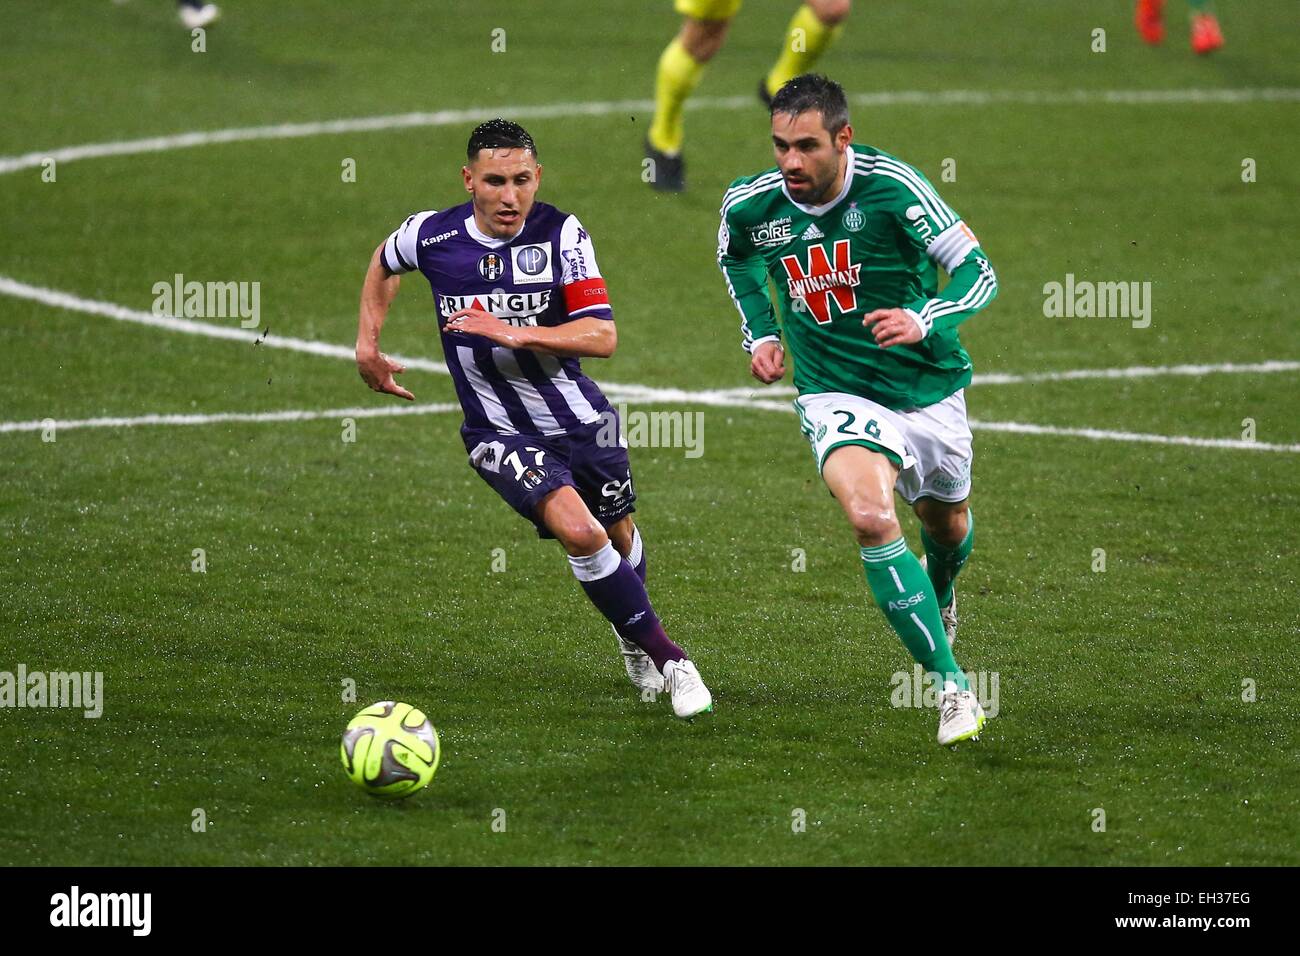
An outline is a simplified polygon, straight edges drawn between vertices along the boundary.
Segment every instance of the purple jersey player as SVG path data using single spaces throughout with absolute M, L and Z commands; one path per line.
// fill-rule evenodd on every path
M 356 355 L 361 376 L 373 390 L 412 400 L 414 396 L 393 380 L 405 368 L 379 351 L 380 331 L 404 273 L 420 271 L 432 287 L 443 351 L 465 418 L 461 430 L 471 466 L 512 507 L 536 526 L 540 537 L 559 539 L 588 598 L 613 625 L 630 679 L 643 690 L 668 690 L 677 716 L 688 718 L 712 708 L 711 695 L 684 651 L 669 639 L 652 607 L 645 588 L 646 563 L 642 541 L 632 518 L 635 496 L 626 446 L 604 440 L 617 413 L 580 366 L 581 357 L 609 357 L 616 346 L 615 323 L 590 237 L 576 217 L 534 200 L 542 175 L 533 138 L 519 125 L 498 119 L 479 125 L 470 136 L 462 179 L 472 201 L 441 211 L 424 211 L 408 217 L 374 252 L 363 284 Z

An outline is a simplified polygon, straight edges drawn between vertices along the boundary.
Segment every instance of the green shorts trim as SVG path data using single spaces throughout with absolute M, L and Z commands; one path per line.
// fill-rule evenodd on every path
M 829 446 L 822 455 L 818 463 L 818 472 L 822 473 L 825 460 L 835 450 L 846 445 L 856 445 L 881 454 L 891 461 L 900 471 L 904 468 L 901 457 L 891 450 L 877 443 L 864 439 L 853 438 L 837 442 Z

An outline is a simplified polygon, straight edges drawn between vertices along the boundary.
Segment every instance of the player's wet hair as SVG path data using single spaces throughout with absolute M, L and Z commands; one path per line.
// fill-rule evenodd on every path
M 839 84 L 823 75 L 812 73 L 806 73 L 792 79 L 783 85 L 772 98 L 770 112 L 774 115 L 779 112 L 796 116 L 812 110 L 820 111 L 824 128 L 829 132 L 832 138 L 849 123 L 849 114 L 846 94 Z
M 471 163 L 477 159 L 481 149 L 525 149 L 531 151 L 536 159 L 539 152 L 531 135 L 519 124 L 500 118 L 496 118 L 485 122 L 476 127 L 470 135 L 467 148 L 467 158 Z

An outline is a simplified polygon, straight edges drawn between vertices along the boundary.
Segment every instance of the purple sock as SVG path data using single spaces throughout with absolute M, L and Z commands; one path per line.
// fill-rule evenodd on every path
M 598 552 L 590 556 L 568 557 L 574 573 L 592 603 L 614 626 L 620 636 L 637 644 L 653 659 L 657 668 L 662 672 L 667 662 L 687 659 L 685 652 L 668 637 L 652 608 L 644 586 L 631 564 L 620 556 L 610 542 Z
M 647 563 L 642 540 L 638 529 L 634 525 L 631 547 L 626 559 L 633 567 L 644 585 L 647 578 Z

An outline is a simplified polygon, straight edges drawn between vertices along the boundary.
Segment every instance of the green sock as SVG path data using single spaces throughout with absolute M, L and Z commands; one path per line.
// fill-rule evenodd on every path
M 934 541 L 922 527 L 921 536 L 927 558 L 927 570 L 935 591 L 939 605 L 944 608 L 951 602 L 953 586 L 956 577 L 972 552 L 974 540 L 974 529 L 973 514 L 967 510 L 968 530 L 962 542 L 954 548 L 949 548 Z
M 917 557 L 909 551 L 903 538 L 881 546 L 861 548 L 861 555 L 869 587 L 876 602 L 914 659 L 924 667 L 941 688 L 944 681 L 953 681 L 963 690 L 968 687 L 968 680 L 956 663 L 946 638 L 933 586 Z

